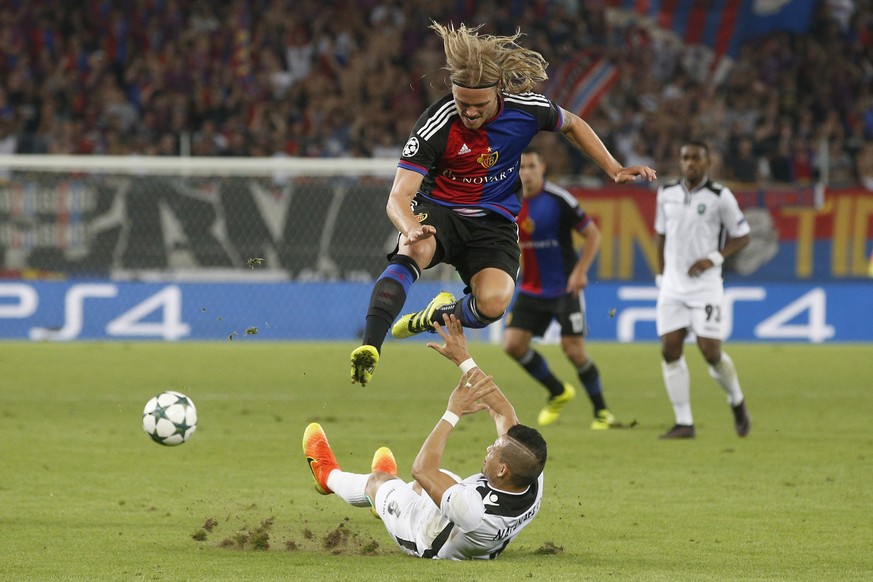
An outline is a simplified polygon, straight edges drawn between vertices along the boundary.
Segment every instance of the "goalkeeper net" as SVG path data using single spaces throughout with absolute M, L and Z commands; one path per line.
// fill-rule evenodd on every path
M 185 278 L 226 280 L 241 276 L 280 280 L 309 281 L 372 281 L 385 268 L 386 254 L 395 245 L 397 232 L 385 214 L 385 207 L 397 160 L 361 159 L 302 159 L 283 157 L 256 159 L 69 156 L 0 156 L 0 269 L 5 277 L 42 276 L 89 277 L 139 280 Z

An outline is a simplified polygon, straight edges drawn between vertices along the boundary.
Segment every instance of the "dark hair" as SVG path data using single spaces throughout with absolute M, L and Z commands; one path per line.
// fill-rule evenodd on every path
M 507 431 L 508 436 L 526 448 L 536 458 L 536 463 L 519 463 L 511 468 L 517 484 L 521 486 L 529 485 L 535 481 L 543 471 L 547 458 L 547 444 L 541 434 L 535 429 L 521 424 L 516 424 Z
M 700 140 L 689 140 L 682 143 L 682 147 L 688 146 L 692 146 L 702 148 L 705 152 L 708 157 L 710 152 L 708 145 L 704 142 Z

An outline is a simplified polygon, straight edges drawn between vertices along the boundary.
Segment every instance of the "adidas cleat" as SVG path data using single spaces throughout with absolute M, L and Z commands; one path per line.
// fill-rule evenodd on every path
M 617 425 L 615 418 L 608 409 L 603 409 L 598 411 L 594 420 L 591 426 L 591 430 L 607 430 Z
M 559 395 L 551 397 L 548 401 L 546 406 L 539 412 L 538 419 L 538 424 L 544 426 L 552 424 L 557 420 L 562 409 L 575 397 L 576 393 L 575 389 L 570 383 L 564 383 L 564 391 Z
M 372 378 L 375 368 L 379 360 L 379 352 L 374 346 L 368 345 L 362 345 L 355 349 L 351 354 L 351 383 L 360 383 L 363 388 Z
M 454 296 L 448 292 L 441 292 L 422 310 L 415 313 L 407 314 L 401 317 L 392 327 L 392 336 L 398 339 L 404 339 L 421 333 L 427 331 L 434 332 L 434 328 L 432 320 L 437 309 L 453 303 L 456 301 Z

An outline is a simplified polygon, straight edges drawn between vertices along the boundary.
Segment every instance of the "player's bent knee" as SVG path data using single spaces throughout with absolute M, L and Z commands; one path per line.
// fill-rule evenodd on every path
M 527 350 L 527 346 L 521 343 L 515 342 L 504 342 L 503 349 L 506 354 L 515 359 L 519 359 L 525 354 Z
M 365 493 L 369 499 L 374 500 L 379 488 L 385 483 L 393 479 L 399 479 L 398 477 L 389 473 L 378 471 L 371 473 L 371 474 L 365 487 Z
M 512 296 L 511 294 L 507 295 L 490 293 L 492 294 L 483 294 L 476 297 L 476 304 L 478 312 L 484 317 L 488 319 L 495 320 L 500 319 L 504 314 L 510 303 Z

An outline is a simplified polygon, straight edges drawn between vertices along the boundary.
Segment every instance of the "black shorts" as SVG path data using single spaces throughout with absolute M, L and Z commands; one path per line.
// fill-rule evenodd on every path
M 540 298 L 519 292 L 506 322 L 506 327 L 520 329 L 531 332 L 535 336 L 542 337 L 554 318 L 561 325 L 561 336 L 584 337 L 588 335 L 588 328 L 584 304 L 584 296 L 581 292 L 578 296 L 571 293 L 555 298 Z
M 424 215 L 418 222 L 436 227 L 437 248 L 431 263 L 425 268 L 430 268 L 441 263 L 453 265 L 469 289 L 472 276 L 486 268 L 497 268 L 509 274 L 513 281 L 517 278 L 519 269 L 520 251 L 516 224 L 497 214 L 491 214 L 481 217 L 463 217 L 447 207 L 432 203 L 416 197 L 413 203 L 413 213 L 418 217 Z M 400 246 L 396 246 L 388 256 L 389 260 L 397 254 Z

